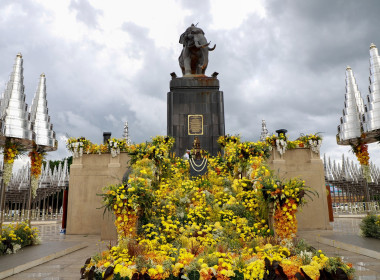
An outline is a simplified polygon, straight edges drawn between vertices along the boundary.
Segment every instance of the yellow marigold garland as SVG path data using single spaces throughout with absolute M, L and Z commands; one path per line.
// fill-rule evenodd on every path
M 42 162 L 44 157 L 44 153 L 40 152 L 35 149 L 33 149 L 29 154 L 29 155 L 31 162 L 31 183 L 32 193 L 33 197 L 35 197 L 37 193 L 38 185 L 39 178 L 41 174 Z
M 368 145 L 366 144 L 360 144 L 358 145 L 353 147 L 353 150 L 358 160 L 361 165 L 369 165 L 369 159 L 370 159 L 368 151 Z
M 370 175 L 369 162 L 370 156 L 369 158 L 368 145 L 364 143 L 363 144 L 363 140 L 367 136 L 363 133 L 361 136 L 359 143 L 355 145 L 351 145 L 352 149 L 352 151 L 356 156 L 361 166 L 363 171 L 363 175 L 366 180 L 369 181 L 371 180 Z
M 275 222 L 274 226 L 275 226 L 276 233 L 280 239 L 291 239 L 295 237 L 297 232 L 297 225 L 298 225 L 296 217 L 297 209 L 297 205 L 293 199 L 291 199 L 282 206 L 278 204 L 275 210 L 275 214 L 274 216 Z
M 4 147 L 4 152 L 3 150 L 4 158 L 4 173 L 3 177 L 4 185 L 7 186 L 10 182 L 12 175 L 13 165 L 15 160 L 19 154 L 19 145 L 15 143 L 9 142 L 7 142 Z

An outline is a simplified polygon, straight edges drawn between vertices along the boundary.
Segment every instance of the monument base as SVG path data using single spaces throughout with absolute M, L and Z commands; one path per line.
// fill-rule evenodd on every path
M 115 218 L 113 213 L 104 213 L 104 206 L 102 202 L 102 197 L 98 195 L 103 193 L 102 188 L 111 184 L 117 184 L 121 183 L 124 175 L 129 166 L 129 157 L 127 153 L 122 153 L 114 158 L 109 154 L 85 154 L 81 157 L 73 159 L 73 163 L 70 167 L 70 176 L 67 219 L 67 234 L 100 234 L 102 240 L 117 240 L 116 229 L 114 223 Z
M 319 154 L 314 153 L 308 148 L 302 148 L 287 150 L 284 155 L 281 156 L 275 148 L 274 148 L 267 162 L 270 168 L 276 172 L 279 177 L 288 179 L 296 177 L 303 179 L 305 181 L 305 185 L 312 188 L 311 189 L 318 194 L 314 196 L 311 194 L 312 199 L 307 197 L 307 204 L 297 213 L 298 227 L 301 230 L 331 229 L 328 210 L 327 197 L 324 174 L 324 166 Z
M 199 75 L 195 75 L 190 77 L 173 78 L 170 83 L 170 91 L 167 95 L 167 134 L 175 138 L 175 142 L 173 150 L 177 156 L 181 156 L 185 154 L 186 150 L 191 149 L 195 137 L 199 138 L 202 150 L 207 150 L 211 155 L 216 156 L 220 149 L 217 139 L 221 136 L 225 134 L 224 107 L 223 92 L 219 90 L 219 80 L 213 77 L 208 77 Z

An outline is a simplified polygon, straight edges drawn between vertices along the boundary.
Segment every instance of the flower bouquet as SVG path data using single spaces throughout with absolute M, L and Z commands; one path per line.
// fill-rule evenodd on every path
M 277 137 L 276 135 L 268 136 L 266 139 L 266 143 L 267 143 L 273 147 L 276 147 L 278 152 L 282 155 L 284 154 L 287 148 L 287 143 L 288 139 L 286 135 L 284 133 L 280 133 Z
M 120 154 L 121 151 L 127 151 L 127 144 L 125 139 L 121 139 L 111 138 L 113 139 L 109 139 L 107 143 L 108 144 L 108 148 L 111 153 L 111 157 L 115 157 Z
M 26 222 L 21 223 L 5 225 L 3 227 L 2 234 L 0 237 L 0 254 L 10 254 L 15 253 L 23 247 L 30 245 L 40 244 L 40 241 L 37 228 L 30 228 Z
M 305 146 L 310 148 L 313 152 L 318 154 L 319 153 L 322 142 L 322 138 L 319 133 L 314 134 L 302 135 L 297 139 L 297 140 L 301 141 Z
M 67 140 L 66 148 L 73 154 L 73 158 L 81 157 L 85 151 L 86 152 L 87 152 L 92 144 L 90 141 L 83 137 L 78 138 L 74 138 L 72 137 Z

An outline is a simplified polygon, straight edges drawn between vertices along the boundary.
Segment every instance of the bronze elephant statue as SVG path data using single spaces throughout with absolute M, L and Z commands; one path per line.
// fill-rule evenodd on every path
M 178 60 L 184 76 L 194 74 L 204 75 L 208 64 L 208 52 L 215 50 L 216 44 L 213 48 L 209 48 L 209 44 L 206 39 L 203 30 L 193 24 L 187 28 L 185 32 L 180 36 L 179 43 L 183 45 L 183 48 Z

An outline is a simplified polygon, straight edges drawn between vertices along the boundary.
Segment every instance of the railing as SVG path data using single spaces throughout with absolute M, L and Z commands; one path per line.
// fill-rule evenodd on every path
M 31 221 L 61 220 L 62 216 L 63 198 L 64 190 L 69 186 L 69 177 L 67 161 L 61 164 L 52 171 L 49 167 L 49 163 L 43 165 L 36 196 L 31 200 Z M 4 213 L 3 222 L 13 222 L 24 221 L 28 218 L 28 213 L 30 181 L 30 167 L 26 165 L 13 174 L 11 181 L 5 192 L 4 205 Z
M 31 221 L 61 221 L 62 219 L 62 212 L 54 212 L 52 213 L 44 210 L 34 209 L 32 210 L 31 211 Z M 26 221 L 28 216 L 27 214 L 27 210 L 9 210 L 4 213 L 4 222 L 17 222 Z
M 357 202 L 337 203 L 333 203 L 333 210 L 334 214 L 362 214 L 373 213 L 380 214 L 380 204 L 377 200 L 372 202 Z
M 325 181 L 330 191 L 332 202 L 333 213 L 336 215 L 343 214 L 355 214 L 380 213 L 380 169 L 372 163 L 369 166 L 369 176 L 364 177 L 363 169 L 356 161 L 350 160 L 342 155 L 342 161 L 340 162 L 332 161 L 324 156 Z

